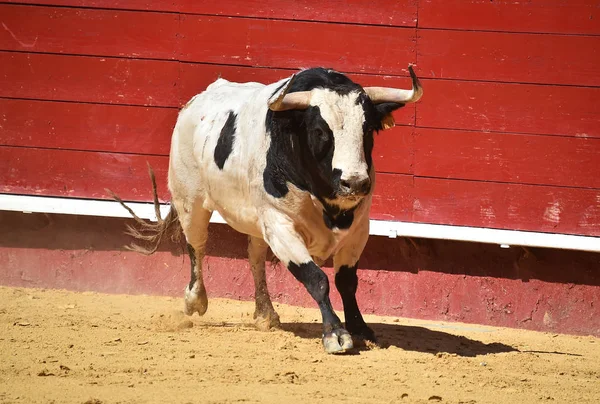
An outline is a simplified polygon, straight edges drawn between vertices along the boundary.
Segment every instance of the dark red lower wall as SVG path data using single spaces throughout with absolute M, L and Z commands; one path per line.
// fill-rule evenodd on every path
M 600 254 L 544 249 L 502 249 L 495 245 L 420 239 L 411 240 L 371 237 L 360 264 L 358 300 L 363 312 L 426 319 L 466 322 L 564 333 L 600 335 Z M 0 284 L 11 286 L 62 288 L 79 291 L 90 290 L 111 293 L 148 294 L 182 296 L 184 288 L 189 279 L 189 261 L 181 246 L 167 245 L 153 256 L 148 257 L 127 251 L 121 247 L 130 240 L 122 234 L 126 220 L 106 218 L 0 212 Z M 246 258 L 246 237 L 223 225 L 212 225 L 205 267 L 205 278 L 209 296 L 249 300 L 253 297 L 252 278 Z M 289 304 L 316 307 L 308 294 L 283 266 L 267 266 L 268 283 L 273 300 Z M 331 298 L 336 309 L 341 309 L 341 301 L 332 284 Z M 332 269 L 326 268 L 327 274 L 332 275 Z

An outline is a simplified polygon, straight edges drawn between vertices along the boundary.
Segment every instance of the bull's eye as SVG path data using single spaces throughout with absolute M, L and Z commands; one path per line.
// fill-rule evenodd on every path
M 326 133 L 322 130 L 320 129 L 316 129 L 315 131 L 315 135 L 318 139 L 319 141 L 323 141 L 323 142 L 327 141 L 328 137 Z
M 323 159 L 328 153 L 331 147 L 332 143 L 331 135 L 325 131 L 319 128 L 315 128 L 313 132 L 311 138 L 311 149 L 314 156 L 317 160 Z

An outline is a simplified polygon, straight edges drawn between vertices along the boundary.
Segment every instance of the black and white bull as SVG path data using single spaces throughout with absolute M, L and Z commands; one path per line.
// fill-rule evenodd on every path
M 168 218 L 160 223 L 159 233 L 163 233 L 178 218 L 187 242 L 192 265 L 190 282 L 185 291 L 185 314 L 206 313 L 208 302 L 202 274 L 202 263 L 208 236 L 209 220 L 213 211 L 218 211 L 231 227 L 249 236 L 249 257 L 255 285 L 255 318 L 258 326 L 265 329 L 279 325 L 279 318 L 272 305 L 265 278 L 265 261 L 268 248 L 306 288 L 317 303 L 323 318 L 323 344 L 326 352 L 333 353 L 353 348 L 352 336 L 374 342 L 375 335 L 362 318 L 355 296 L 358 284 L 357 264 L 369 236 L 369 214 L 375 177 L 372 155 L 375 132 L 394 126 L 391 112 L 420 98 L 423 91 L 413 70 L 409 67 L 413 85 L 411 90 L 376 87 L 363 88 L 341 73 L 321 68 L 308 69 L 272 84 L 234 83 L 220 78 L 189 101 L 180 113 L 172 137 L 168 183 L 172 198 L 172 207 Z M 330 304 L 328 278 L 318 265 L 333 255 L 335 283 L 343 301 L 346 329 Z

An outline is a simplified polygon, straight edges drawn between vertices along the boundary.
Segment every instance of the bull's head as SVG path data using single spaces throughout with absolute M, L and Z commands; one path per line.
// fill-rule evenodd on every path
M 391 112 L 407 104 L 418 101 L 424 92 L 411 66 L 408 67 L 412 81 L 412 89 L 408 90 L 382 87 L 361 87 L 342 74 L 327 69 L 312 69 L 303 71 L 295 75 L 271 97 L 268 103 L 269 109 L 276 112 L 290 111 L 281 117 L 300 132 L 295 145 L 292 139 L 291 148 L 302 155 L 302 166 L 310 172 L 312 192 L 331 204 L 342 205 L 349 209 L 371 191 L 373 132 L 393 127 L 394 123 Z

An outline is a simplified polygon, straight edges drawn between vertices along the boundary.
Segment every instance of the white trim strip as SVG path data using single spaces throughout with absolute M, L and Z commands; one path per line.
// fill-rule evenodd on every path
M 370 235 L 385 236 L 392 238 L 402 237 L 427 238 L 498 244 L 505 248 L 511 246 L 539 247 L 600 252 L 600 237 L 508 230 L 405 222 L 374 220 L 370 220 Z M 115 201 L 92 200 L 82 199 L 0 194 L 0 210 L 17 211 L 28 213 L 48 213 L 85 215 L 107 217 L 130 217 L 129 213 Z M 153 203 L 131 203 L 126 203 L 141 218 L 156 221 Z M 211 223 L 226 223 L 218 213 L 214 212 L 211 218 Z M 169 210 L 170 205 L 162 204 L 160 209 L 163 218 Z
M 472 227 L 403 222 L 398 222 L 371 220 L 370 234 L 379 235 L 386 235 L 390 237 L 403 237 L 428 238 L 498 244 L 503 248 L 508 248 L 512 246 L 538 247 L 600 252 L 600 237 L 583 236 L 551 233 L 530 232 L 513 230 L 506 230 Z
M 91 216 L 131 218 L 131 215 L 117 201 L 68 198 L 63 198 L 39 196 L 16 195 L 0 194 L 0 210 L 19 211 L 26 213 L 44 213 L 63 214 L 86 215 Z M 135 212 L 138 217 L 156 222 L 157 220 L 153 203 L 125 202 Z M 170 205 L 161 203 L 160 208 L 161 215 L 164 219 L 170 209 Z M 215 212 L 211 218 L 211 222 L 216 223 L 226 223 L 220 215 Z

